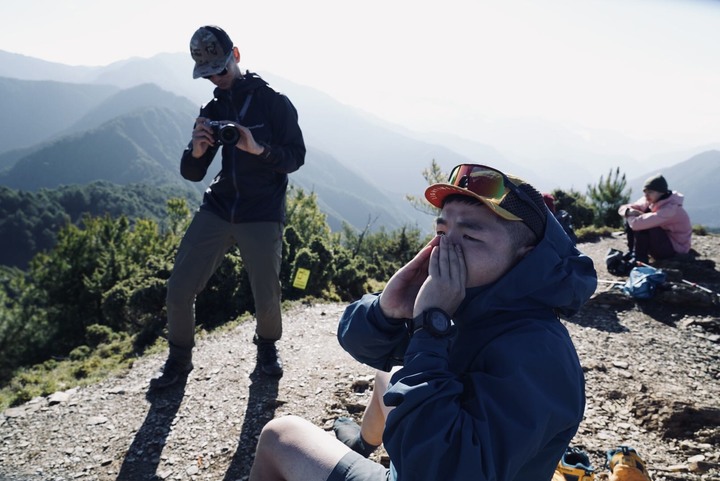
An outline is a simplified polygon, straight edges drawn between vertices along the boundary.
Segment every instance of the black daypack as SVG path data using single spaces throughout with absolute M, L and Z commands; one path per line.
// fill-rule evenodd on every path
M 574 231 L 573 220 L 571 214 L 566 211 L 561 209 L 554 214 L 556 218 L 572 242 L 573 244 L 577 244 L 577 237 Z
M 635 264 L 630 255 L 626 254 L 619 250 L 610 247 L 605 257 L 606 267 L 609 273 L 618 276 L 627 276 L 633 268 Z

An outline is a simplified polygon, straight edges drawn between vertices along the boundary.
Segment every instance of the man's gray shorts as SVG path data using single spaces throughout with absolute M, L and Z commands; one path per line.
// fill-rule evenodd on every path
M 366 458 L 354 451 L 351 451 L 343 456 L 337 464 L 326 481 L 387 481 L 389 478 L 389 469 L 380 464 Z

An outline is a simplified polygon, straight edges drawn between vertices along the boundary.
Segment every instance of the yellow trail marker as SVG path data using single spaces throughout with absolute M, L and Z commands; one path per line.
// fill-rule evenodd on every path
M 303 289 L 303 291 L 306 287 L 309 279 L 310 271 L 304 268 L 298 268 L 292 285 L 296 288 Z

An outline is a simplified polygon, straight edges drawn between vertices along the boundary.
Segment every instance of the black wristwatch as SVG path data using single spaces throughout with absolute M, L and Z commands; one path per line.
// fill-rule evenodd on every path
M 454 325 L 449 315 L 441 309 L 437 308 L 431 308 L 424 311 L 412 320 L 412 329 L 411 333 L 413 334 L 420 329 L 424 329 L 434 336 L 439 338 L 449 336 L 452 332 L 452 328 Z

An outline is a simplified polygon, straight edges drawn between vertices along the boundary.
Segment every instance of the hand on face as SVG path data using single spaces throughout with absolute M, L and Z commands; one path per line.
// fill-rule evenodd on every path
M 396 272 L 388 282 L 380 297 L 380 306 L 385 316 L 393 318 L 404 319 L 412 318 L 416 297 L 421 287 L 427 278 L 431 254 L 440 241 L 440 237 L 435 237 L 410 261 Z
M 411 318 L 430 307 L 438 307 L 452 315 L 463 299 L 465 294 L 466 273 L 465 260 L 460 246 L 452 244 L 450 240 L 442 236 L 437 236 L 409 262 L 399 270 L 390 280 L 380 296 L 380 307 L 385 315 L 392 318 Z
M 514 247 L 508 230 L 486 206 L 459 202 L 451 202 L 446 204 L 437 220 L 437 236 L 408 263 L 393 276 L 380 297 L 380 307 L 386 316 L 396 318 L 411 318 L 430 307 L 441 308 L 452 316 L 464 298 L 466 288 L 478 287 L 493 283 L 506 273 L 525 255 L 532 250 L 533 246 Z
M 429 268 L 429 275 L 422 284 L 415 300 L 413 316 L 417 316 L 425 310 L 432 307 L 440 308 L 452 316 L 464 298 L 467 278 L 467 270 L 462 247 L 453 243 L 447 236 L 440 236 L 439 246 L 433 249 L 430 257 Z

